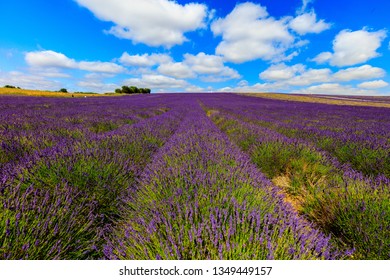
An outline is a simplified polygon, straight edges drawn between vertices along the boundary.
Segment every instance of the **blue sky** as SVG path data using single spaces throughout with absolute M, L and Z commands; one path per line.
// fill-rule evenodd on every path
M 288 0 L 232 1 L 106 0 L 16 0 L 0 2 L 0 86 L 8 84 L 24 88 L 56 90 L 64 87 L 71 91 L 109 92 L 122 85 L 132 85 L 151 88 L 153 92 L 210 91 L 271 92 L 364 95 L 390 95 L 390 36 L 388 28 L 390 24 L 390 1 L 386 0 L 337 0 Z

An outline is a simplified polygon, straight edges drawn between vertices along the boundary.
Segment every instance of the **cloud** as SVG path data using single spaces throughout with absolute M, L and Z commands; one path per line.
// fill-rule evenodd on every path
M 186 92 L 205 92 L 206 90 L 207 89 L 198 86 L 192 85 L 191 85 L 186 88 L 185 89 Z
M 241 80 L 240 83 L 239 81 L 237 85 L 240 87 L 248 86 L 249 84 L 247 80 Z
M 320 94 L 341 95 L 371 95 L 375 94 L 375 91 L 363 89 L 359 89 L 351 86 L 352 85 L 342 85 L 338 83 L 326 83 L 318 85 L 309 87 L 310 88 L 302 89 L 297 91 L 298 93 L 315 94 Z
M 272 65 L 267 69 L 261 73 L 259 75 L 260 78 L 264 80 L 275 81 L 287 80 L 292 78 L 298 74 L 296 73 L 301 73 L 305 70 L 305 66 L 301 64 L 298 64 L 291 67 L 286 65 L 283 62 L 282 64 Z
M 308 6 L 312 1 L 313 3 L 313 0 L 303 0 L 302 6 L 298 12 L 299 14 L 303 14 L 306 10 Z
M 119 60 L 121 64 L 128 66 L 149 67 L 160 64 L 164 63 L 168 63 L 172 61 L 172 59 L 169 55 L 163 54 L 154 54 L 130 55 L 126 52 L 124 52 L 120 58 Z
M 178 78 L 193 78 L 196 76 L 192 69 L 187 65 L 181 62 L 175 63 L 171 62 L 166 64 L 160 65 L 157 69 L 159 73 L 173 77 Z
M 200 74 L 216 74 L 220 72 L 224 67 L 224 64 L 222 56 L 208 55 L 202 52 L 195 55 L 189 54 L 185 54 L 184 57 L 185 58 L 184 62 L 188 65 L 196 72 Z
M 264 80 L 277 82 L 281 86 L 305 86 L 310 85 L 316 83 L 320 83 L 327 82 L 332 80 L 332 72 L 329 68 L 317 69 L 307 69 L 305 65 L 301 64 L 297 64 L 292 66 L 288 66 L 282 63 L 282 64 L 271 65 L 269 68 L 259 74 L 259 77 Z
M 235 70 L 229 67 L 224 66 L 224 62 L 221 56 L 212 55 L 208 55 L 202 52 L 196 55 L 188 54 L 184 54 L 184 63 L 190 67 L 195 72 L 199 74 L 203 74 L 214 75 L 228 78 L 232 79 L 236 79 L 241 77 L 239 73 Z
M 125 71 L 125 69 L 121 66 L 114 63 L 106 62 L 92 62 L 82 61 L 78 63 L 78 67 L 77 68 L 81 70 L 93 72 L 113 73 L 120 73 Z
M 225 92 L 275 92 L 280 91 L 286 87 L 286 85 L 282 83 L 278 82 L 254 83 L 256 84 L 251 85 L 245 80 L 240 80 L 235 87 L 228 86 L 220 89 L 216 91 Z
M 316 62 L 318 64 L 322 64 L 327 62 L 331 60 L 333 56 L 334 55 L 330 52 L 323 52 L 321 53 L 314 58 L 310 60 Z
M 329 29 L 331 25 L 323 20 L 321 20 L 317 21 L 317 17 L 314 11 L 311 11 L 311 12 L 298 15 L 298 16 L 291 20 L 289 24 L 290 28 L 294 30 L 296 32 L 301 35 L 304 35 L 308 33 L 320 33 L 325 30 Z
M 358 67 L 353 67 L 341 70 L 335 73 L 332 72 L 329 68 L 313 69 L 307 69 L 305 65 L 299 64 L 288 66 L 283 63 L 280 64 L 272 65 L 267 69 L 259 74 L 260 79 L 270 82 L 275 82 L 274 85 L 277 84 L 281 86 L 307 86 L 320 83 L 343 82 L 347 82 L 355 80 L 368 80 L 373 78 L 377 78 L 385 76 L 385 71 L 381 68 L 365 65 Z
M 306 86 L 317 83 L 321 83 L 325 82 L 330 81 L 332 80 L 331 73 L 332 73 L 330 69 L 325 68 L 323 69 L 309 69 L 304 72 L 300 75 L 296 76 L 288 81 L 287 82 L 288 85 L 297 86 Z
M 265 7 L 248 2 L 246 3 L 238 4 L 231 13 L 224 18 L 218 19 L 211 24 L 211 29 L 215 36 L 222 35 L 223 41 L 216 47 L 216 54 L 223 56 L 226 61 L 237 63 L 241 63 L 257 59 L 270 60 L 281 59 L 286 51 L 293 43 L 295 39 L 289 32 L 288 27 L 288 18 L 276 20 L 268 15 Z
M 59 89 L 64 86 L 59 82 L 46 79 L 46 77 L 39 74 L 31 74 L 19 72 L 20 71 L 2 72 L 0 70 L 0 84 L 6 85 L 7 84 L 24 88 L 31 89 L 48 90 Z
M 212 82 L 217 82 L 240 78 L 241 76 L 236 70 L 224 65 L 223 57 L 215 55 L 209 55 L 202 52 L 195 55 L 188 53 L 184 54 L 183 61 L 179 62 L 174 61 L 169 55 L 163 54 L 155 54 L 129 55 L 126 51 L 119 59 L 120 63 L 129 66 L 140 67 L 133 74 L 137 76 L 141 73 L 145 75 L 156 75 L 155 70 L 151 68 L 157 65 L 157 72 L 163 75 L 178 79 L 198 78 L 203 81 Z
M 163 0 L 145 0 L 141 1 L 137 0 L 113 0 L 109 1 L 101 0 L 74 0 L 80 5 L 90 10 L 99 19 L 105 21 L 113 22 L 115 25 L 107 32 L 121 38 L 129 39 L 136 43 L 143 43 L 150 46 L 164 46 L 169 48 L 175 45 L 180 44 L 187 40 L 184 33 L 196 30 L 205 27 L 205 21 L 207 18 L 207 5 L 192 3 L 181 5 L 175 1 Z
M 268 92 L 272 91 L 274 92 L 282 89 L 284 86 L 280 84 L 276 83 L 257 83 L 253 85 L 237 85 L 239 86 L 233 88 L 231 87 L 226 87 L 222 89 L 221 90 L 221 91 L 230 92 Z
M 349 66 L 364 63 L 371 59 L 379 56 L 377 50 L 381 45 L 382 41 L 387 37 L 385 29 L 374 32 L 367 31 L 366 29 L 356 31 L 343 30 L 337 35 L 333 42 L 333 53 L 326 52 L 321 53 L 312 60 L 318 63 L 323 63 L 328 62 L 334 66 Z
M 188 82 L 184 80 L 180 79 L 176 79 L 171 77 L 169 77 L 162 75 L 150 74 L 142 75 L 142 77 L 140 78 L 132 78 L 125 81 L 126 84 L 129 84 L 134 85 L 138 87 L 143 87 L 150 88 L 154 90 L 162 90 L 171 89 L 184 88 L 188 86 L 189 86 Z
M 71 78 L 71 75 L 61 72 L 62 69 L 58 68 L 46 67 L 48 68 L 36 67 L 30 67 L 32 68 L 28 69 L 30 73 L 34 73 L 32 74 L 37 75 L 44 77 L 53 78 Z
M 202 52 L 196 55 L 190 54 L 184 54 L 184 60 L 181 62 L 171 62 L 160 65 L 157 69 L 158 72 L 165 75 L 177 78 L 194 78 L 199 77 L 202 81 L 211 82 L 217 82 L 240 78 L 241 76 L 237 71 L 231 68 L 224 65 L 223 59 L 221 56 L 211 55 L 206 54 Z
M 166 64 L 160 65 L 157 69 L 157 71 L 165 75 L 177 78 L 192 78 L 196 77 L 195 73 L 193 72 L 189 66 L 181 62 L 177 62 L 175 63 L 171 62 Z
M 114 92 L 114 89 L 119 87 L 115 84 L 110 84 L 102 82 L 96 81 L 81 81 L 77 83 L 77 87 L 78 86 L 82 88 L 82 91 L 86 91 L 102 93 L 105 92 Z
M 389 84 L 386 82 L 382 80 L 373 80 L 375 81 L 370 81 L 361 83 L 357 86 L 360 88 L 369 89 L 377 89 L 387 87 Z
M 117 64 L 109 62 L 92 61 L 92 62 L 87 61 L 83 61 L 77 62 L 76 60 L 69 58 L 63 54 L 49 50 L 47 51 L 41 51 L 29 52 L 25 54 L 25 60 L 31 67 L 46 68 L 61 68 L 76 69 L 93 72 L 114 73 L 120 73 L 126 71 L 123 67 Z
M 374 67 L 373 67 L 369 65 L 362 65 L 364 66 L 348 68 L 337 72 L 333 75 L 333 79 L 340 81 L 364 80 L 375 78 L 377 78 L 385 76 L 386 72 L 382 68 Z
M 25 58 L 26 62 L 31 66 L 38 67 L 46 67 L 69 68 L 77 68 L 77 64 L 76 61 L 67 57 L 63 54 L 59 53 L 50 50 L 48 51 L 42 51 L 30 52 L 26 53 Z

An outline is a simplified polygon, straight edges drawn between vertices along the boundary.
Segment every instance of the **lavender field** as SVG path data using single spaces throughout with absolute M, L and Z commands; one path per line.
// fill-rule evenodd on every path
M 248 259 L 314 260 L 319 259 L 390 259 L 390 108 L 329 105 L 276 100 L 223 93 L 203 94 L 161 94 L 115 97 L 93 97 L 77 99 L 0 96 L 0 259 L 16 260 L 21 259 L 111 259 L 144 260 L 167 259 L 184 260 L 229 259 L 235 260 Z

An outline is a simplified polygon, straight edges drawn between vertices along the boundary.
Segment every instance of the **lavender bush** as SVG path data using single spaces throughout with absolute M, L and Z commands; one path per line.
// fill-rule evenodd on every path
M 175 94 L 75 99 L 0 96 L 0 259 L 386 259 L 390 258 L 389 161 L 389 109 L 325 105 L 288 102 L 218 93 L 212 94 Z

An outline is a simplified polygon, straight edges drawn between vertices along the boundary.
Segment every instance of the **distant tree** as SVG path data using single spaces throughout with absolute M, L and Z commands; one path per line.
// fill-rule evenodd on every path
M 152 91 L 148 88 L 139 88 L 139 93 L 146 94 L 150 94 L 151 92 Z
M 139 89 L 135 86 L 130 86 L 130 88 L 133 94 L 134 93 L 139 93 Z
M 17 88 L 15 86 L 9 85 L 5 85 L 4 88 Z
M 127 86 L 122 86 L 122 93 L 130 94 L 131 92 L 130 88 Z
M 61 88 L 59 91 L 59 92 L 66 93 L 68 92 L 66 88 Z
M 134 94 L 138 93 L 147 94 L 151 93 L 151 90 L 148 88 L 139 88 L 135 86 L 122 86 L 122 89 L 116 89 L 115 92 L 117 93 Z

